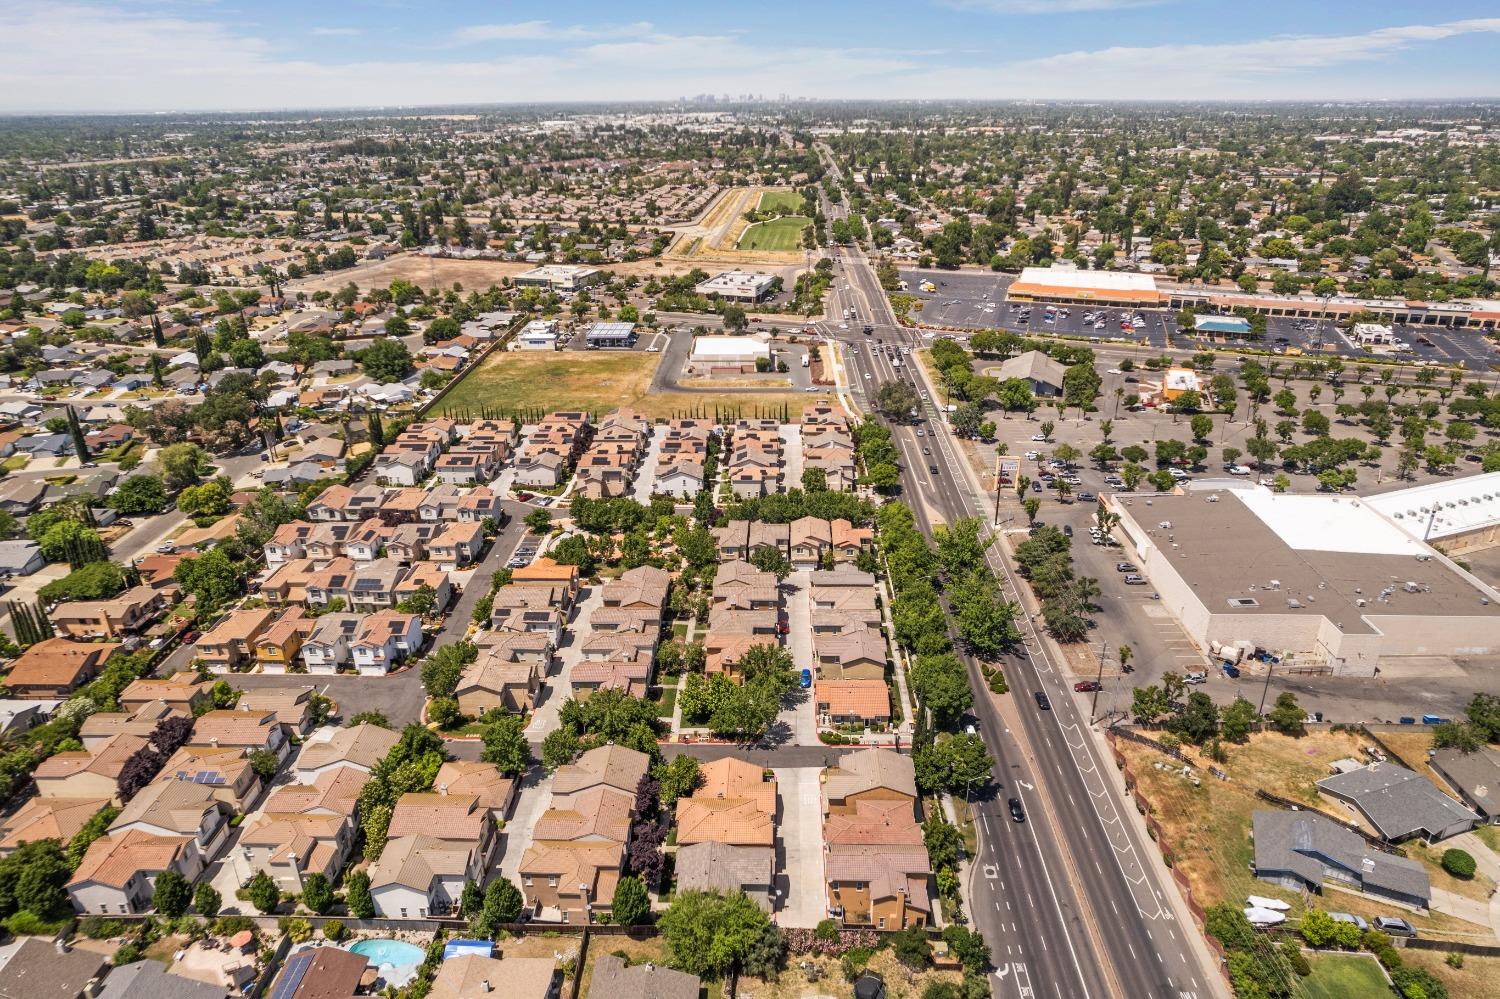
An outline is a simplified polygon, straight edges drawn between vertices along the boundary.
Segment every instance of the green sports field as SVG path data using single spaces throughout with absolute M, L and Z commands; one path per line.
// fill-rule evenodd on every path
M 811 219 L 804 216 L 787 216 L 749 226 L 740 237 L 736 248 L 742 250 L 777 251 L 796 251 L 802 247 L 802 230 L 811 223 Z
M 783 208 L 794 213 L 801 213 L 804 209 L 804 199 L 800 194 L 794 191 L 768 191 L 761 194 L 758 205 L 758 211 L 775 211 Z

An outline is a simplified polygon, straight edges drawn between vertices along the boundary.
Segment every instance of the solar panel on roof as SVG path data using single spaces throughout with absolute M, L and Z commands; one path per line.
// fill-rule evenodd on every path
M 311 951 L 305 951 L 293 955 L 288 961 L 282 973 L 276 981 L 270 999 L 290 999 L 300 986 L 312 963 L 313 955 Z

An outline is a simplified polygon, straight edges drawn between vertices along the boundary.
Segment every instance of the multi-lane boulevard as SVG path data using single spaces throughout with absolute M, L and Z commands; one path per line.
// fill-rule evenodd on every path
M 977 664 L 970 662 L 971 680 L 979 692 L 974 723 L 996 759 L 994 786 L 977 795 L 974 810 L 979 844 L 969 887 L 975 925 L 991 945 L 997 970 L 992 982 L 997 996 L 1202 997 L 1224 994 L 1224 985 L 1194 927 L 1181 919 L 1158 855 L 1142 837 L 1117 790 L 1111 764 L 1089 726 L 1087 710 L 1073 700 L 1072 683 L 1027 615 L 1021 614 L 1024 643 L 1002 664 L 1013 692 L 997 699 L 988 694 Z M 869 263 L 860 253 L 840 251 L 825 336 L 843 341 L 850 394 L 867 410 L 880 383 L 901 379 L 927 395 L 925 420 L 892 426 L 903 465 L 903 495 L 925 529 L 968 515 L 990 520 L 992 512 L 932 401 L 934 394 L 914 356 L 900 351 L 921 341 L 895 322 Z M 1019 596 L 1013 571 L 996 544 L 989 552 L 991 566 L 1013 600 Z M 1022 801 L 1027 821 L 1013 822 L 1007 804 L 1012 797 Z M 1038 690 L 1048 695 L 1051 710 L 1040 710 L 1033 696 Z M 841 330 L 844 308 L 853 308 L 858 317 Z

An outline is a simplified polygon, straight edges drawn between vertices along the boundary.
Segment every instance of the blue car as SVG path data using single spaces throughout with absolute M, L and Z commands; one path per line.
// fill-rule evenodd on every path
M 800 684 L 803 689 L 809 689 L 812 685 L 812 674 L 810 669 L 805 668 L 801 670 Z

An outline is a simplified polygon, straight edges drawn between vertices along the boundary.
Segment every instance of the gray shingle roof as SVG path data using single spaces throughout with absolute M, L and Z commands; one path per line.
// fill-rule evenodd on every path
M 1319 815 L 1298 811 L 1256 810 L 1252 818 L 1256 870 L 1262 874 L 1284 871 L 1293 872 L 1311 884 L 1318 885 L 1324 880 L 1325 862 L 1351 873 L 1369 889 L 1425 899 L 1430 898 L 1430 883 L 1426 871 L 1416 862 L 1372 849 L 1356 834 Z
M 1488 747 L 1475 753 L 1465 754 L 1456 749 L 1439 750 L 1432 758 L 1432 765 L 1451 785 L 1488 820 L 1500 814 L 1500 751 Z
M 1473 812 L 1445 794 L 1423 776 L 1399 766 L 1387 763 L 1372 765 L 1320 780 L 1316 783 L 1324 791 L 1353 803 L 1387 840 L 1398 840 L 1420 832 L 1430 836 L 1439 834 L 1456 823 L 1478 820 Z

